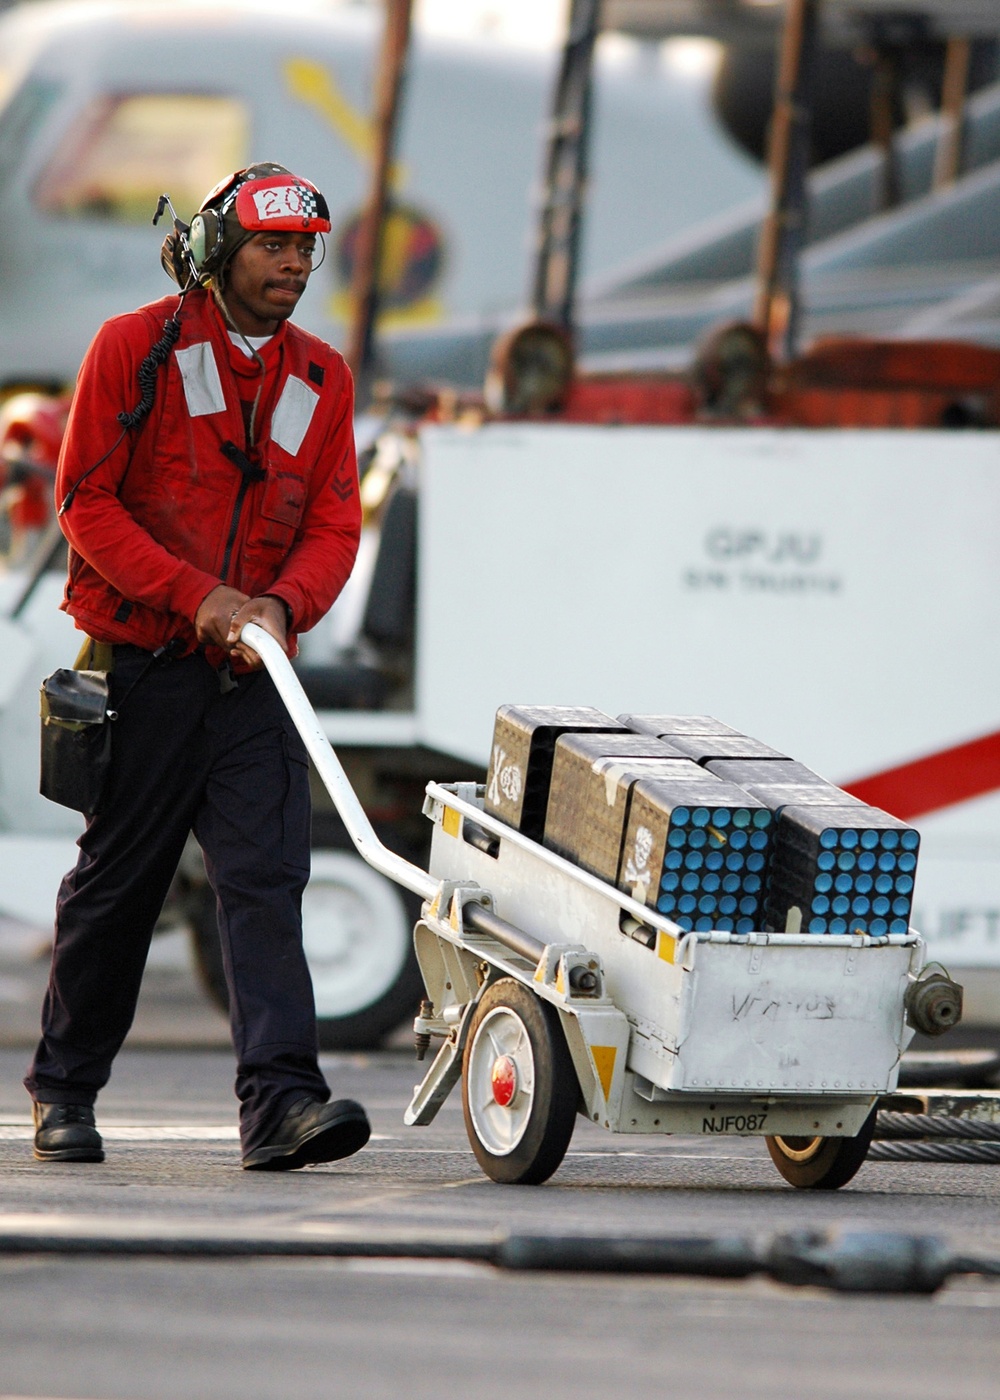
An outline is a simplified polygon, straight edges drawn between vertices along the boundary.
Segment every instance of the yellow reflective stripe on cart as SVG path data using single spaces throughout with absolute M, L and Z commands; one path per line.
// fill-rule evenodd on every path
M 657 956 L 670 964 L 674 964 L 677 941 L 675 937 L 661 930 L 657 934 Z
M 442 821 L 442 827 L 445 832 L 451 836 L 456 838 L 460 835 L 461 827 L 461 814 L 455 809 L 445 807 L 443 812 Z
M 606 1046 L 590 1045 L 590 1051 L 602 1088 L 605 1100 L 608 1101 L 617 1055 L 617 1046 Z

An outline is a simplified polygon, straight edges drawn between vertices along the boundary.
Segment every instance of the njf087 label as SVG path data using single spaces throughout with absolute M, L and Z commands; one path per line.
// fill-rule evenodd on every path
M 767 1117 L 766 1113 L 735 1114 L 707 1117 L 703 1119 L 702 1133 L 707 1134 L 726 1134 L 759 1133 L 763 1131 Z

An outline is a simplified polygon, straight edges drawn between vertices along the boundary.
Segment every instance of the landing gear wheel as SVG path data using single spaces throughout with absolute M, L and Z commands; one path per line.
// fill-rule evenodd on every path
M 766 1144 L 773 1162 L 784 1179 L 797 1188 L 823 1190 L 836 1190 L 851 1180 L 864 1162 L 871 1143 L 876 1122 L 877 1110 L 873 1110 L 855 1137 L 796 1137 L 766 1136 Z
M 486 991 L 473 1017 L 463 1058 L 463 1107 L 467 1133 L 476 1158 L 486 1175 L 496 1182 L 508 1184 L 541 1184 L 557 1170 L 568 1148 L 575 1123 L 579 1091 L 576 1074 L 556 1010 L 513 979 L 501 979 Z

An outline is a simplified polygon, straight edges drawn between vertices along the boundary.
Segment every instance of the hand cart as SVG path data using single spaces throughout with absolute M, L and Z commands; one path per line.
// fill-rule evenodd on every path
M 405 1112 L 407 1126 L 428 1125 L 461 1077 L 465 1123 L 473 1150 L 485 1174 L 498 1183 L 541 1183 L 559 1168 L 579 1113 L 613 1132 L 762 1136 L 781 1175 L 794 1186 L 833 1189 L 849 1181 L 865 1159 L 875 1123 L 877 1099 L 895 1089 L 901 1053 L 915 1033 L 906 1015 L 923 983 L 924 945 L 915 931 L 883 937 L 769 933 L 689 932 L 489 815 L 476 784 L 428 784 L 424 810 L 434 825 L 428 873 L 381 845 L 280 646 L 256 624 L 247 624 L 241 636 L 262 658 L 361 856 L 374 868 L 425 900 L 413 939 L 428 994 L 415 1023 L 419 1051 L 436 1038 L 443 1042 Z

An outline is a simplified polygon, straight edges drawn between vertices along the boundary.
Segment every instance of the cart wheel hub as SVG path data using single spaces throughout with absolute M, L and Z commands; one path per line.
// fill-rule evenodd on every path
M 501 1055 L 495 1060 L 491 1073 L 491 1083 L 494 1100 L 500 1107 L 509 1107 L 517 1091 L 518 1086 L 516 1064 L 509 1055 Z

